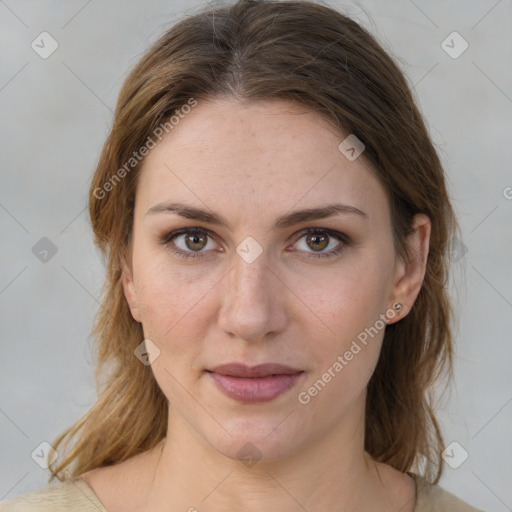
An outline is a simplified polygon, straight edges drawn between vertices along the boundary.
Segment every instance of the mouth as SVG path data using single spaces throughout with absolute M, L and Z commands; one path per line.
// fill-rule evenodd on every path
M 270 401 L 295 386 L 304 375 L 305 371 L 275 363 L 268 363 L 250 367 L 236 362 L 224 365 L 216 366 L 210 370 L 206 370 L 219 390 L 232 399 L 247 403 L 258 403 Z
M 260 378 L 278 375 L 289 375 L 301 372 L 301 370 L 299 369 L 277 363 L 266 363 L 253 366 L 246 365 L 242 363 L 229 363 L 227 364 L 219 365 L 207 371 L 222 375 L 243 378 Z

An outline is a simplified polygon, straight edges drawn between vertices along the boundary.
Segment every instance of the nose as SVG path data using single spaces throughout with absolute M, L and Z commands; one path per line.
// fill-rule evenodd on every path
M 248 263 L 237 255 L 233 264 L 234 266 L 226 278 L 222 292 L 222 304 L 220 309 L 218 321 L 220 328 L 233 337 L 247 341 L 253 341 L 262 340 L 283 331 L 287 321 L 287 314 L 285 304 L 286 295 L 285 286 L 269 266 L 266 256 L 262 254 L 255 261 Z

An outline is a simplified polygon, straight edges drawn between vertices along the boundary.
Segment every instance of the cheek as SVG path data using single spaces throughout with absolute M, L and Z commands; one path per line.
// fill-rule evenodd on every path
M 304 320 L 303 331 L 307 332 L 311 343 L 309 348 L 314 354 L 317 365 L 311 376 L 300 391 L 305 393 L 297 398 L 301 404 L 311 403 L 323 410 L 330 405 L 333 416 L 343 410 L 364 391 L 377 363 L 379 356 L 386 325 L 382 317 L 386 310 L 386 294 L 388 290 L 388 277 L 383 258 L 374 257 L 364 260 L 355 258 L 329 274 L 329 278 L 318 276 L 313 287 L 310 279 L 302 278 L 300 289 L 304 301 L 321 321 L 321 331 L 326 336 L 315 335 L 313 329 L 307 325 L 309 321 Z
M 194 366 L 200 361 L 211 320 L 208 307 L 208 293 L 215 285 L 216 281 L 209 275 L 200 276 L 189 268 L 184 270 L 153 257 L 147 264 L 139 266 L 135 271 L 140 313 L 145 337 L 151 340 L 159 349 L 159 355 L 152 364 L 152 371 L 159 386 L 170 401 L 176 405 L 187 402 L 187 396 L 183 389 L 191 389 L 195 381 L 203 370 Z
M 181 270 L 175 265 L 169 264 L 164 258 L 152 256 L 144 259 L 142 252 L 134 262 L 134 273 L 139 309 L 145 338 L 150 340 L 158 347 L 159 355 L 152 364 L 152 370 L 159 385 L 168 398 L 179 396 L 180 387 L 177 382 L 183 383 L 186 387 L 196 376 L 193 366 L 194 361 L 199 361 L 204 341 L 207 337 L 208 317 L 207 309 L 208 299 L 208 291 L 216 284 L 211 276 L 199 276 L 188 270 Z
M 135 282 L 142 322 L 145 328 L 157 338 L 161 338 L 178 328 L 180 324 L 187 324 L 193 319 L 197 320 L 203 317 L 201 313 L 207 303 L 207 295 L 215 286 L 216 282 L 211 273 L 207 273 L 204 268 L 180 266 L 168 262 L 164 255 L 157 257 L 140 258 L 140 263 L 135 269 Z
M 304 418 L 313 418 L 317 429 L 328 429 L 333 425 L 338 424 L 355 407 L 360 407 L 363 402 L 367 386 L 378 360 L 381 343 L 381 336 L 377 336 L 366 346 L 358 342 L 354 344 L 350 343 L 338 351 L 333 352 L 318 373 L 312 376 L 297 393 L 297 401 Z
M 307 306 L 309 319 L 315 318 L 317 323 L 321 321 L 322 332 L 335 342 L 357 336 L 362 330 L 372 325 L 387 308 L 386 299 L 389 286 L 389 270 L 388 263 L 383 258 L 366 254 L 364 258 L 357 252 L 339 263 L 337 267 L 333 266 L 328 272 L 324 269 L 303 273 L 301 277 L 297 279 L 294 289 L 298 298 Z
M 326 425 L 339 420 L 364 393 L 378 361 L 386 326 L 386 323 L 382 320 L 379 302 L 374 295 L 355 285 L 353 289 L 348 284 L 344 291 L 348 293 L 333 297 L 332 310 L 329 310 L 329 301 L 325 301 L 319 315 L 325 318 L 330 330 L 329 336 L 321 337 L 310 331 L 310 343 L 308 348 L 311 352 L 311 357 L 316 363 L 304 385 L 298 392 L 298 402 L 323 421 Z

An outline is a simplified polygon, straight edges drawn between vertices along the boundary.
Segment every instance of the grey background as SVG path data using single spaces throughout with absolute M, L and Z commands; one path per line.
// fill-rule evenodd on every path
M 1 65 L 0 70 L 1 154 L 0 222 L 1 228 L 0 261 L 0 501 L 46 485 L 48 473 L 36 464 L 30 455 L 42 441 L 50 442 L 93 404 L 95 398 L 90 331 L 103 277 L 102 260 L 93 245 L 85 207 L 88 184 L 112 119 L 112 112 L 122 80 L 150 43 L 183 14 L 194 12 L 201 2 L 167 1 L 23 1 L 0 0 Z M 510 0 L 454 1 L 371 0 L 362 5 L 352 2 L 328 2 L 365 25 L 397 59 L 411 82 L 447 172 L 450 190 L 461 223 L 463 239 L 453 257 L 454 275 L 452 289 L 458 312 L 456 378 L 441 403 L 440 417 L 447 444 L 457 441 L 470 455 L 457 470 L 447 466 L 441 485 L 478 507 L 498 512 L 512 510 L 511 464 L 512 386 L 511 358 L 512 296 L 510 216 L 512 212 L 511 138 L 512 132 L 512 4 Z M 42 59 L 30 46 L 42 31 L 48 31 L 60 46 L 48 59 Z M 454 60 L 440 45 L 451 32 L 458 31 L 470 47 Z M 59 251 L 44 264 L 31 251 L 42 237 L 48 237 Z

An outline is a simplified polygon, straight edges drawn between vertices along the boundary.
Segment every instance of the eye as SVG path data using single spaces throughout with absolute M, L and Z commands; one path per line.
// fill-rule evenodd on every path
M 211 239 L 210 233 L 205 229 L 193 227 L 174 231 L 162 237 L 161 242 L 169 247 L 169 249 L 180 257 L 187 259 L 190 258 L 203 257 L 203 249 L 208 250 L 215 249 L 216 245 Z
M 301 233 L 294 245 L 293 251 L 297 250 L 309 253 L 309 257 L 319 257 L 324 258 L 333 257 L 339 254 L 343 249 L 351 244 L 351 239 L 343 233 L 331 230 L 320 228 L 309 228 Z M 174 231 L 161 237 L 161 243 L 166 246 L 175 254 L 183 259 L 205 257 L 205 252 L 216 248 L 217 244 L 213 242 L 211 233 L 206 229 L 194 227 Z
M 318 228 L 310 228 L 303 232 L 295 243 L 295 247 L 302 251 L 310 253 L 310 256 L 315 257 L 325 257 L 323 258 L 333 257 L 340 253 L 344 248 L 350 245 L 351 241 L 349 237 L 343 233 L 335 231 Z M 312 249 L 312 253 L 307 249 Z M 329 248 L 331 250 L 324 250 Z M 297 243 L 303 241 L 303 243 Z

